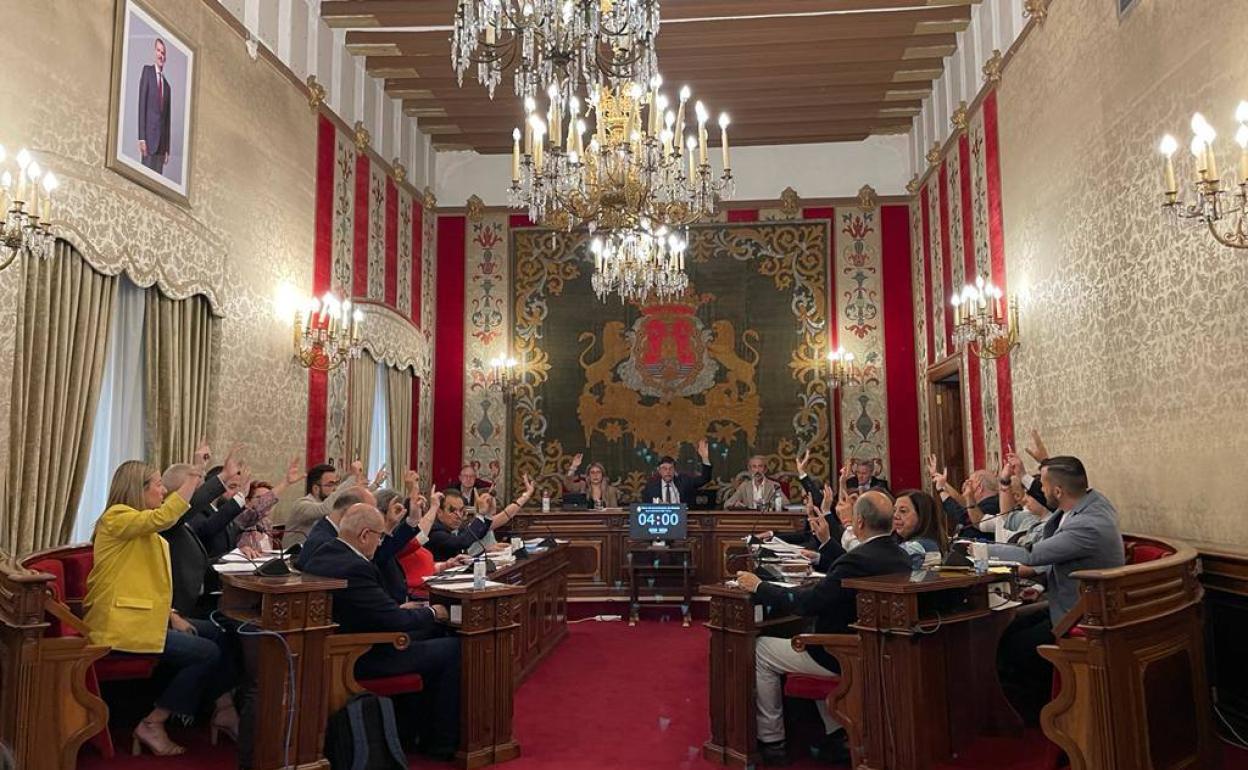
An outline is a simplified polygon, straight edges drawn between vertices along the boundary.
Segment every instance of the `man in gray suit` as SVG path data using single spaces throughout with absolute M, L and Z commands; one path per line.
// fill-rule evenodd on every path
M 1071 455 L 1047 458 L 1041 465 L 1041 483 L 1048 505 L 1056 511 L 1047 521 L 1041 536 L 1029 546 L 1009 549 L 1008 554 L 993 549 L 998 555 L 1016 559 L 1023 565 L 1019 570 L 1020 576 L 1041 578 L 1045 581 L 1050 611 L 1022 615 L 1013 622 L 1003 637 L 999 657 L 1001 681 L 1021 715 L 1030 723 L 1037 721 L 1040 709 L 1048 701 L 1051 689 L 1051 667 L 1036 651 L 1037 645 L 1054 643 L 1053 629 L 1079 602 L 1079 583 L 1071 574 L 1079 570 L 1112 568 L 1123 565 L 1125 560 L 1123 541 L 1118 527 L 1116 510 L 1105 496 L 1089 488 L 1086 471 L 1081 461 Z

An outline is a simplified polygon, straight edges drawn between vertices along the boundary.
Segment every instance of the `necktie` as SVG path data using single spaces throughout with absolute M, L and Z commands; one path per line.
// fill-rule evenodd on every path
M 672 485 L 669 481 L 665 484 L 664 499 L 664 503 L 669 503 L 673 502 L 672 489 Z
M 164 105 L 163 82 L 163 77 L 158 71 L 157 75 L 158 89 L 159 102 L 162 109 Z

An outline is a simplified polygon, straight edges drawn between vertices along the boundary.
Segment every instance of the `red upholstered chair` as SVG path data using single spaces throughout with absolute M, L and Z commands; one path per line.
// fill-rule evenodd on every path
M 390 697 L 400 695 L 420 692 L 423 688 L 423 680 L 419 674 L 405 674 L 381 678 L 358 680 L 358 684 L 366 690 L 376 695 Z
M 357 680 L 354 673 L 355 665 L 359 658 L 375 644 L 390 644 L 399 649 L 405 649 L 409 641 L 406 634 L 394 632 L 376 632 L 378 633 L 333 634 L 326 639 L 326 671 L 329 693 L 329 713 L 334 713 L 344 706 L 351 697 L 365 691 L 386 697 L 419 692 L 423 689 L 423 679 L 417 674 L 408 674 L 369 679 Z
M 807 700 L 825 701 L 835 690 L 839 684 L 839 676 L 829 676 L 825 677 L 796 674 L 789 674 L 785 676 L 784 695 L 788 697 Z
M 51 614 L 48 635 L 53 637 L 86 636 L 85 626 L 78 619 L 86 593 L 86 584 L 93 562 L 93 550 L 90 544 L 59 548 L 34 554 L 24 559 L 23 566 L 29 569 L 53 575 L 55 579 L 51 584 L 54 598 L 66 607 L 61 615 Z M 137 680 L 151 678 L 159 656 L 111 653 L 93 664 L 86 677 L 87 690 L 94 695 L 100 695 L 99 682 Z M 113 758 L 115 751 L 107 726 L 87 741 L 106 759 Z

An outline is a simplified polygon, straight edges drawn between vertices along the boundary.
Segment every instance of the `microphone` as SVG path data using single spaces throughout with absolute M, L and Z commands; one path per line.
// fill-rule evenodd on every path
M 471 522 L 468 526 L 468 532 L 474 536 L 475 544 L 481 546 L 481 553 L 477 556 L 473 560 L 482 559 L 485 561 L 487 574 L 493 573 L 497 568 L 496 562 L 489 558 L 487 545 L 486 547 L 481 536 L 477 536 L 472 529 Z M 486 519 L 482 518 L 482 521 L 490 522 Z M 486 533 L 490 531 L 487 526 Z

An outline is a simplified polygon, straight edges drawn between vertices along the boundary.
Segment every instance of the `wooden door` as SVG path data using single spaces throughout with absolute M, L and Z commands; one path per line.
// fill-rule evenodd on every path
M 960 360 L 952 357 L 929 368 L 929 422 L 931 451 L 936 456 L 938 467 L 947 468 L 949 484 L 958 490 L 968 475 L 962 403 Z

